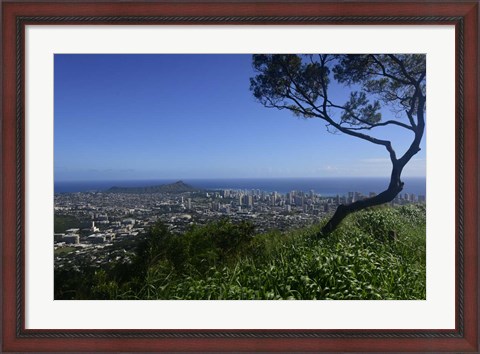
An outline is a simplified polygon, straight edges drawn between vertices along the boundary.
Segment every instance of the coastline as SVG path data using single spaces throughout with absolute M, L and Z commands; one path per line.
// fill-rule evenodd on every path
M 366 193 L 374 192 L 377 193 L 385 189 L 388 183 L 388 178 L 378 177 L 307 177 L 303 178 L 238 178 L 182 179 L 183 182 L 198 188 L 208 190 L 220 190 L 224 189 L 239 190 L 258 190 L 269 192 L 287 193 L 293 190 L 307 192 L 313 191 L 318 194 L 326 196 L 342 195 L 352 191 Z M 115 186 L 120 187 L 139 187 L 152 186 L 177 182 L 179 179 L 154 179 L 145 180 L 114 180 L 92 181 L 56 181 L 54 184 L 55 193 L 69 193 L 94 191 L 101 192 Z M 406 177 L 402 180 L 406 183 L 402 193 L 412 193 L 418 195 L 425 195 L 426 191 L 426 177 Z

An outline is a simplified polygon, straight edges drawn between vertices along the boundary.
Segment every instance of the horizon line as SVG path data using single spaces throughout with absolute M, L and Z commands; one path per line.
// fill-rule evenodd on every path
M 259 179 L 326 179 L 324 178 L 333 179 L 350 179 L 359 178 L 366 179 L 370 178 L 375 179 L 381 178 L 382 179 L 390 179 L 390 176 L 319 176 L 317 177 L 186 177 L 182 178 L 176 177 L 160 177 L 138 178 L 110 179 L 54 179 L 54 182 L 102 182 L 125 181 L 156 181 L 160 180 L 177 181 L 200 180 L 222 180 Z M 405 178 L 426 178 L 426 176 L 405 176 L 401 178 Z

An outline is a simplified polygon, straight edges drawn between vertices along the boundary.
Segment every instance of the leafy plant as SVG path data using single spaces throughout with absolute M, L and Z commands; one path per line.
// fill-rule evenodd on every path
M 102 270 L 86 267 L 84 273 L 57 272 L 55 280 L 55 298 L 138 299 L 263 299 L 354 299 L 358 300 L 403 299 L 426 299 L 426 287 L 425 207 L 421 205 L 409 205 L 400 207 L 378 207 L 350 215 L 329 238 L 317 240 L 316 236 L 322 224 L 284 233 L 277 232 L 255 235 L 253 227 L 250 223 L 234 223 L 226 219 L 203 226 L 196 226 L 183 234 L 172 234 L 163 224 L 157 224 L 138 248 L 137 256 L 132 264 L 115 264 Z M 387 237 L 390 231 L 395 232 L 395 239 Z

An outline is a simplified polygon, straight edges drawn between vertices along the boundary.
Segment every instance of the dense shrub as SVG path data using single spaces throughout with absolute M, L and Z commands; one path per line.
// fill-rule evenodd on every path
M 360 229 L 378 239 L 387 239 L 390 232 L 396 232 L 400 226 L 398 209 L 388 208 L 380 207 L 382 208 L 369 209 L 355 215 L 355 219 Z
M 255 235 L 253 227 L 250 223 L 233 223 L 227 220 L 222 220 L 203 226 L 196 226 L 182 235 L 171 233 L 163 224 L 157 224 L 138 248 L 137 257 L 131 265 L 115 266 L 90 276 L 91 298 L 134 299 L 397 299 L 426 299 L 425 234 L 425 207 L 420 205 L 408 205 L 400 207 L 380 207 L 356 213 L 348 217 L 337 230 L 328 237 L 319 241 L 316 237 L 321 225 L 284 233 L 277 232 Z M 388 237 L 389 232 L 395 232 L 395 239 Z

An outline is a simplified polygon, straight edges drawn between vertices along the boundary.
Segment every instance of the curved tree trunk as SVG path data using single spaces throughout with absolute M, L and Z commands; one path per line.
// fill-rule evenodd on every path
M 390 202 L 403 190 L 404 183 L 401 180 L 401 173 L 403 166 L 397 162 L 394 165 L 392 170 L 391 179 L 388 188 L 384 191 L 375 196 L 357 201 L 350 204 L 342 205 L 344 204 L 339 205 L 335 213 L 323 228 L 318 236 L 323 238 L 336 229 L 338 225 L 342 222 L 345 217 L 352 213 L 360 210 Z
M 370 207 L 379 205 L 390 202 L 403 190 L 404 183 L 401 180 L 401 173 L 404 167 L 417 152 L 420 151 L 420 142 L 422 138 L 425 127 L 424 112 L 426 99 L 421 93 L 420 89 L 416 89 L 415 97 L 418 101 L 417 106 L 413 105 L 410 114 L 416 107 L 418 123 L 414 126 L 415 137 L 405 154 L 399 159 L 397 159 L 395 153 L 388 143 L 386 146 L 389 152 L 392 163 L 392 170 L 390 182 L 387 189 L 374 197 L 363 199 L 347 205 L 339 205 L 336 211 L 332 217 L 322 229 L 318 237 L 324 237 L 331 233 L 342 221 L 345 217 L 354 212 Z

